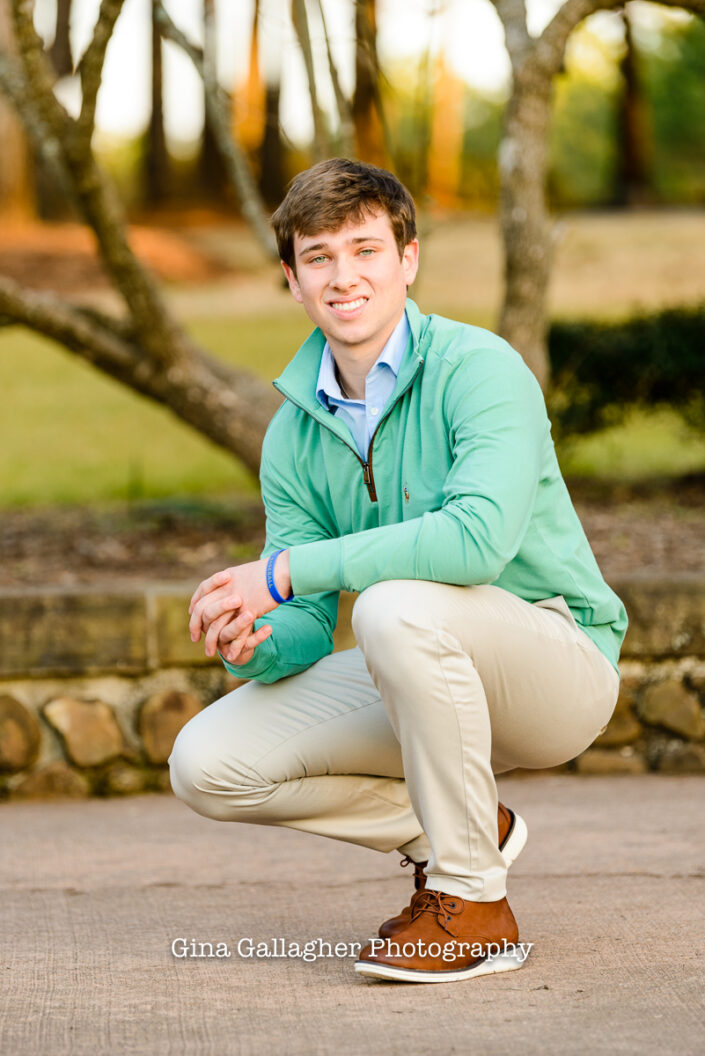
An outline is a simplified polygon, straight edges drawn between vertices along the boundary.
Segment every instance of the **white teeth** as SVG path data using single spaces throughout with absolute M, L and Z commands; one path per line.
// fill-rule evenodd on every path
M 350 312 L 362 306 L 367 299 L 363 297 L 351 302 L 332 302 L 332 307 L 336 310 L 346 312 Z

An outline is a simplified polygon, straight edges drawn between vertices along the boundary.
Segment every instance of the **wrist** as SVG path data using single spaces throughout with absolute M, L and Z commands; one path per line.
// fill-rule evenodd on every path
M 278 555 L 274 567 L 274 580 L 276 588 L 281 596 L 288 599 L 292 592 L 290 569 L 289 550 L 287 549 Z
M 289 569 L 288 550 L 280 550 L 269 556 L 266 563 L 265 576 L 267 588 L 271 597 L 278 605 L 293 600 L 293 594 L 291 590 L 291 582 Z

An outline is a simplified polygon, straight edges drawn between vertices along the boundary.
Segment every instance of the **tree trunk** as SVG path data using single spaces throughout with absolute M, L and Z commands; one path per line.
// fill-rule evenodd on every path
M 162 39 L 157 25 L 154 2 L 151 8 L 151 112 L 147 135 L 144 164 L 145 186 L 145 200 L 151 207 L 163 203 L 170 193 L 170 162 L 164 125 Z
M 547 170 L 547 148 L 553 80 L 562 68 L 567 40 L 577 25 L 594 12 L 622 6 L 615 0 L 565 0 L 538 38 L 530 35 L 527 29 L 525 0 L 492 0 L 502 22 L 513 71 L 512 93 L 507 109 L 499 155 L 501 225 L 505 252 L 505 291 L 499 326 L 501 334 L 521 353 L 545 390 L 549 380 L 549 364 L 546 346 L 548 285 L 550 276 L 552 241 L 545 197 Z M 663 0 L 666 6 L 683 7 L 702 16 L 705 12 L 705 0 Z
M 307 76 L 314 130 L 313 149 L 314 160 L 319 161 L 325 159 L 328 155 L 329 144 L 324 113 L 319 104 L 314 62 L 306 4 L 306 0 L 292 0 L 291 14 L 294 27 L 301 48 Z
M 272 206 L 278 205 L 285 195 L 284 150 L 280 127 L 279 112 L 281 88 L 280 80 L 266 85 L 265 96 L 265 119 L 262 142 L 260 148 L 260 190 L 265 201 Z
M 544 389 L 549 380 L 549 366 L 546 348 L 547 321 L 545 308 L 551 267 L 551 237 L 545 198 L 548 129 L 550 120 L 551 84 L 529 71 L 515 73 L 515 85 L 506 113 L 499 153 L 501 225 L 505 250 L 505 293 L 498 331 L 521 354 Z
M 625 50 L 620 65 L 622 84 L 619 102 L 617 133 L 617 168 L 614 204 L 623 207 L 643 203 L 647 197 L 648 181 L 646 154 L 646 139 L 644 125 L 644 100 L 641 88 L 631 21 L 628 8 L 620 12 L 625 34 Z
M 380 96 L 379 76 L 380 72 L 377 48 L 376 0 L 355 0 L 355 88 L 352 105 L 352 109 L 358 157 L 367 162 L 382 167 L 385 163 L 384 130 L 379 110 Z
M 0 166 L 0 215 L 26 217 L 34 214 L 36 210 L 35 200 L 30 190 L 32 182 L 29 146 L 21 123 L 7 101 L 0 95 L 0 141 L 2 152 L 2 160 Z M 0 49 L 13 56 L 16 52 L 12 35 L 8 9 L 3 1 L 0 5 Z
M 227 177 L 224 164 L 206 110 L 204 120 L 201 144 L 198 161 L 198 180 L 200 189 L 208 201 L 224 202 L 227 185 Z M 216 62 L 215 0 L 203 0 L 204 48 L 204 63 L 212 67 L 214 76 L 217 77 Z

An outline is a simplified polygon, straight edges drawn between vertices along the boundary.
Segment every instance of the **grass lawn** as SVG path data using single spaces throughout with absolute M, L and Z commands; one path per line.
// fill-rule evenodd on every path
M 18 329 L 3 332 L 0 362 L 0 388 L 4 395 L 3 429 L 4 457 L 0 463 L 0 506 L 96 502 L 189 494 L 197 495 L 256 490 L 256 481 L 228 454 L 173 417 L 169 411 L 125 389 L 50 342 Z M 224 359 L 250 367 L 269 379 L 275 378 L 308 331 L 307 322 L 293 310 L 290 316 L 265 320 L 245 317 L 209 319 L 192 325 L 196 339 Z
M 5 394 L 3 420 L 4 457 L 0 464 L 0 507 L 102 502 L 183 495 L 219 495 L 256 490 L 256 482 L 233 458 L 177 420 L 166 410 L 123 388 L 55 346 L 24 331 L 5 332 L 0 360 L 0 386 Z M 672 476 L 705 468 L 705 437 L 687 429 L 680 418 L 667 410 L 631 413 L 622 425 L 564 444 L 559 453 L 565 474 L 632 481 L 652 476 Z M 191 329 L 199 342 L 227 360 L 251 367 L 270 380 L 276 376 L 308 331 L 307 321 L 294 312 L 289 316 L 270 318 L 218 318 L 194 322 Z
M 626 416 L 624 422 L 595 434 L 562 442 L 558 450 L 559 458 L 564 475 L 573 478 L 589 478 L 615 482 L 632 483 L 654 478 L 670 478 L 705 470 L 705 435 L 689 428 L 679 416 L 667 408 L 659 408 L 652 411 L 633 410 Z

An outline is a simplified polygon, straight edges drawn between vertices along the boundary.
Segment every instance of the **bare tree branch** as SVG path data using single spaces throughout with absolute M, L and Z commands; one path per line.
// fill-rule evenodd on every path
M 101 83 L 106 51 L 114 30 L 115 24 L 124 4 L 124 0 L 102 0 L 92 39 L 79 63 L 78 70 L 81 79 L 82 97 L 81 111 L 77 121 L 77 132 L 80 137 L 90 141 L 94 127 L 97 98 Z
M 555 75 L 560 71 L 568 38 L 573 31 L 583 20 L 599 10 L 610 10 L 624 6 L 617 0 L 567 0 L 545 28 L 536 44 L 536 60 L 543 68 L 548 75 Z M 705 0 L 658 0 L 661 5 L 689 11 L 695 15 L 705 16 Z
M 492 0 L 502 23 L 505 35 L 506 46 L 513 66 L 533 47 L 533 41 L 528 31 L 527 22 L 527 12 L 525 0 Z
M 74 71 L 73 57 L 70 36 L 70 24 L 72 0 L 56 0 L 55 37 L 47 52 L 54 70 L 59 78 L 71 76 Z
M 95 319 L 91 319 L 52 294 L 29 291 L 7 277 L 0 275 L 0 311 L 7 323 L 21 324 L 58 342 L 92 362 L 99 364 L 111 374 L 127 368 L 134 369 L 139 361 L 134 349 L 111 333 Z
M 115 189 L 92 155 L 89 141 L 76 133 L 77 125 L 55 99 L 53 92 L 54 79 L 32 20 L 32 3 L 28 0 L 13 0 L 13 12 L 19 51 L 24 67 L 23 76 L 35 108 L 58 145 L 79 209 L 95 233 L 102 259 L 129 307 L 143 348 L 159 362 L 171 361 L 188 348 L 188 341 L 169 312 L 151 275 L 136 258 L 127 240 L 125 215 Z M 107 17 L 101 8 L 101 16 Z
M 43 44 L 34 27 L 33 18 L 33 0 L 12 0 L 12 13 L 16 39 L 30 96 L 40 115 L 51 131 L 60 140 L 66 135 L 71 119 L 54 94 L 55 75 L 48 58 L 43 49 Z
M 0 277 L 0 326 L 23 325 L 55 341 L 120 382 L 167 407 L 176 416 L 242 460 L 253 472 L 257 470 L 264 431 L 278 403 L 278 396 L 255 375 L 231 367 L 201 351 L 171 316 L 153 279 L 133 253 L 126 234 L 126 219 L 113 185 L 99 167 L 92 152 L 90 137 L 102 64 L 120 4 L 117 0 L 104 0 L 83 71 L 86 93 L 83 128 L 54 102 L 53 79 L 32 24 L 32 6 L 29 0 L 13 0 L 18 51 L 17 61 L 0 52 L 0 87 L 11 98 L 35 143 L 71 187 L 82 215 L 95 234 L 104 264 L 129 311 L 118 319 L 92 308 L 72 305 L 54 295 L 24 289 L 10 279 Z M 220 130 L 224 138 L 228 131 L 228 113 L 224 104 Z
M 66 197 L 76 202 L 75 194 L 64 164 L 59 140 L 54 135 L 38 113 L 33 101 L 21 66 L 0 50 L 0 86 L 22 120 L 33 147 Z
M 203 50 L 192 43 L 175 25 L 161 3 L 157 3 L 156 11 L 161 34 L 180 47 L 189 57 L 203 80 L 207 113 L 214 137 L 225 163 L 228 176 L 236 192 L 244 216 L 256 233 L 260 244 L 271 259 L 278 261 L 279 257 L 275 240 L 267 221 L 265 208 L 258 190 L 247 156 L 232 135 L 230 123 L 231 104 L 228 96 L 221 86 L 210 79 L 205 68 Z
M 275 393 L 255 377 L 195 350 L 166 369 L 145 354 L 139 346 L 118 334 L 123 325 L 91 310 L 73 308 L 54 295 L 25 290 L 11 280 L 0 276 L 0 323 L 23 325 L 54 340 L 118 381 L 164 405 L 178 417 L 230 452 L 235 452 L 254 474 L 258 470 L 262 438 L 267 425 L 279 402 Z

